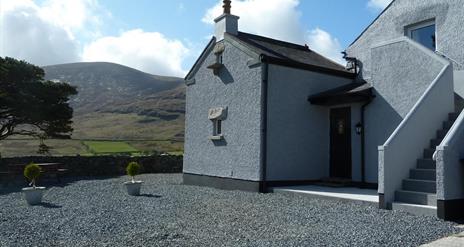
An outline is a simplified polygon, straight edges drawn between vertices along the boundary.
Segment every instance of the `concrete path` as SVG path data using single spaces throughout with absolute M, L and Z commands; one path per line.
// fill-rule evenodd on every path
M 305 186 L 276 187 L 270 189 L 276 193 L 293 193 L 302 194 L 314 197 L 322 197 L 330 199 L 336 199 L 360 201 L 368 202 L 378 204 L 378 195 L 377 190 L 366 189 L 362 189 L 350 187 L 334 187 L 318 186 L 309 185 Z
M 444 238 L 438 240 L 430 243 L 428 244 L 422 245 L 422 247 L 463 247 L 464 245 L 464 232 Z M 464 225 L 463 227 L 460 228 L 464 228 Z

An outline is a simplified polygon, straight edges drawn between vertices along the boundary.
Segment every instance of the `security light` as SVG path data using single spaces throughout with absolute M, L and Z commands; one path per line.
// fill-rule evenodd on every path
M 356 124 L 355 129 L 356 130 L 356 134 L 361 135 L 362 131 L 363 131 L 363 127 L 361 123 L 360 122 Z

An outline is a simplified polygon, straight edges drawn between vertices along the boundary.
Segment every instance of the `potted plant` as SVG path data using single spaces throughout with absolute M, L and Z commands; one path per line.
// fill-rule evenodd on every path
M 29 186 L 33 186 L 32 187 L 24 188 L 21 190 L 24 192 L 25 198 L 28 204 L 31 205 L 36 205 L 41 203 L 43 195 L 43 191 L 45 190 L 45 187 L 36 187 L 36 181 L 39 176 L 40 176 L 41 170 L 40 166 L 32 163 L 28 165 L 27 165 L 24 170 L 24 175 L 30 182 Z
M 126 187 L 128 194 L 132 196 L 136 196 L 140 195 L 140 191 L 143 181 L 136 181 L 135 178 L 136 175 L 140 174 L 141 166 L 136 162 L 130 162 L 127 167 L 126 169 L 127 175 L 131 176 L 131 181 L 125 182 L 124 184 Z

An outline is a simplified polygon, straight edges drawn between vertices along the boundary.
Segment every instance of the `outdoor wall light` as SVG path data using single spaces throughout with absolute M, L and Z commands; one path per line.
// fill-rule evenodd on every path
M 363 127 L 361 123 L 360 122 L 356 124 L 355 129 L 356 130 L 356 134 L 361 135 L 362 131 L 363 131 Z

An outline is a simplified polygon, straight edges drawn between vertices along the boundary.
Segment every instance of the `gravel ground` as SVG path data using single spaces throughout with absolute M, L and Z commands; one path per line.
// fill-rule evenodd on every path
M 125 177 L 95 180 L 79 180 L 67 183 L 64 187 L 52 187 L 46 192 L 43 205 L 35 206 L 27 206 L 20 192 L 0 190 L 0 246 L 385 246 L 417 246 L 460 231 L 456 224 L 439 220 L 432 217 L 419 217 L 399 212 L 380 210 L 369 204 L 358 202 L 339 202 L 331 200 L 315 199 L 297 195 L 264 194 L 224 191 L 208 188 L 181 185 L 181 175 L 144 175 L 139 178 L 145 181 L 140 198 L 127 196 L 121 183 L 129 179 Z

